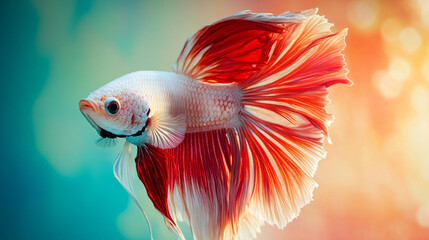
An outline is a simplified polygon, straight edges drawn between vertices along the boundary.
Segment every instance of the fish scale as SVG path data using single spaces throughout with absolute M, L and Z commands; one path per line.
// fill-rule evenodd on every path
M 187 125 L 187 132 L 199 132 L 208 131 L 216 129 L 236 127 L 239 123 L 239 118 L 241 95 L 239 87 L 235 84 L 210 84 L 188 78 L 182 80 L 186 91 L 185 101 L 186 103 Z

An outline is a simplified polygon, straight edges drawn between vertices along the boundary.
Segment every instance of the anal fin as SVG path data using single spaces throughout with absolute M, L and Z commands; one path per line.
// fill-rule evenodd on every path
M 137 156 L 135 160 L 137 172 L 139 178 L 145 187 L 146 191 L 154 206 L 164 217 L 167 227 L 181 239 L 185 239 L 180 229 L 176 224 L 170 213 L 168 205 L 168 197 L 169 179 L 168 170 L 169 164 L 168 162 L 171 158 L 164 150 L 149 144 L 138 146 Z

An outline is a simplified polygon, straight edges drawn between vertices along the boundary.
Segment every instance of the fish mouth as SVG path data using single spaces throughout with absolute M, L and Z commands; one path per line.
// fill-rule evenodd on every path
M 89 116 L 89 112 L 92 111 L 97 111 L 98 108 L 96 106 L 92 101 L 84 99 L 82 99 L 79 103 L 79 107 L 81 112 L 85 118 L 91 125 L 92 127 L 96 129 L 97 133 L 103 138 L 108 138 L 112 139 L 117 138 L 136 137 L 142 135 L 143 133 L 146 129 L 147 123 L 146 125 L 142 127 L 142 129 L 133 134 L 128 135 L 118 134 L 113 133 L 103 128 L 96 124 L 94 120 Z
M 115 134 L 111 132 L 99 127 L 100 131 L 99 130 L 99 135 L 103 138 L 111 138 L 111 139 L 115 138 L 119 138 L 134 137 L 141 136 L 145 130 L 146 128 L 146 124 L 142 129 L 133 134 L 127 135 L 121 135 Z
M 88 112 L 92 111 L 96 111 L 97 109 L 96 105 L 91 101 L 84 99 L 82 99 L 79 103 L 79 108 L 82 114 L 85 118 L 91 125 L 91 126 L 97 130 L 98 134 L 100 134 L 101 130 L 101 128 L 96 124 L 94 120 L 90 117 Z

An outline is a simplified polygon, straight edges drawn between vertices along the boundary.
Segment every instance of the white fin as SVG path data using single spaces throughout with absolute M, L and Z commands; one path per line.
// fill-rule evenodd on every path
M 163 113 L 157 113 L 152 116 L 148 127 L 149 143 L 154 146 L 163 149 L 169 149 L 174 148 L 182 142 L 185 136 L 186 130 L 186 114 L 180 114 L 173 117 L 169 114 Z
M 151 238 L 149 239 L 153 240 L 152 229 L 148 218 L 137 197 L 133 188 L 133 185 L 136 180 L 138 180 L 135 163 L 134 161 L 134 157 L 131 151 L 131 144 L 127 141 L 125 141 L 124 147 L 118 156 L 114 164 L 114 174 L 117 179 L 126 190 L 144 214 L 146 220 L 149 228 Z
M 261 227 L 265 224 L 264 220 L 253 215 L 249 212 L 245 212 L 240 220 L 240 225 L 238 234 L 237 239 L 240 240 L 245 240 L 252 239 L 256 238 L 257 234 L 261 232 Z M 229 238 L 224 238 L 227 239 Z
M 117 139 L 115 138 L 99 138 L 99 139 L 95 141 L 96 145 L 101 146 L 99 147 L 107 148 L 116 146 L 117 142 Z

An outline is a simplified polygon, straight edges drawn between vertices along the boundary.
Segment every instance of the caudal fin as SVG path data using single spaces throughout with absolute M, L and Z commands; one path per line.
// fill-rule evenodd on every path
M 277 224 L 280 228 L 284 226 L 298 215 L 301 208 L 312 200 L 312 192 L 317 185 L 313 179 L 317 166 L 318 161 L 326 156 L 323 143 L 326 136 L 329 141 L 328 128 L 333 120 L 333 116 L 327 112 L 325 106 L 329 103 L 327 87 L 338 83 L 353 84 L 346 76 L 348 72 L 342 51 L 345 47 L 347 28 L 337 33 L 332 33 L 330 29 L 332 25 L 322 16 L 316 15 L 315 12 L 300 24 L 287 27 L 282 35 L 273 40 L 272 48 L 267 56 L 268 60 L 265 67 L 245 81 L 240 84 L 243 94 L 242 126 L 240 130 L 240 136 L 245 139 L 248 146 L 248 161 L 252 161 L 255 186 L 249 207 L 250 212 L 271 224 Z
M 242 237 L 253 237 L 265 221 L 283 227 L 299 214 L 300 209 L 312 199 L 312 193 L 317 184 L 313 180 L 318 161 L 326 156 L 322 143 L 328 135 L 328 127 L 334 118 L 324 108 L 329 102 L 327 88 L 337 83 L 352 84 L 347 78 L 344 58 L 341 52 L 345 46 L 344 39 L 348 30 L 332 33 L 331 26 L 323 16 L 317 15 L 317 10 L 308 10 L 297 13 L 285 13 L 277 16 L 245 12 L 241 12 L 225 18 L 203 28 L 188 39 L 174 67 L 175 72 L 206 83 L 227 84 L 237 84 L 242 91 L 241 125 L 235 128 L 187 134 L 179 146 L 169 151 L 175 161 L 169 177 L 175 179 L 172 206 L 177 214 L 189 222 L 195 236 L 200 239 L 234 239 Z

